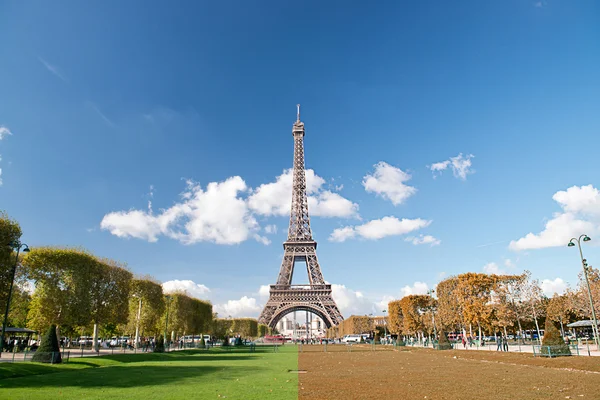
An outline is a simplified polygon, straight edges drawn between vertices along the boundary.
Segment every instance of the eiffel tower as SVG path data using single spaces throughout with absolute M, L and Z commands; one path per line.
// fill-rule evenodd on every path
M 300 107 L 298 104 L 297 119 L 293 126 L 294 148 L 293 183 L 291 210 L 287 241 L 283 242 L 284 254 L 276 285 L 270 285 L 270 297 L 257 322 L 275 328 L 278 321 L 287 314 L 294 311 L 309 311 L 319 316 L 328 328 L 337 325 L 344 320 L 332 296 L 331 285 L 325 283 L 318 261 L 316 253 L 317 244 L 312 235 L 308 210 L 308 201 L 306 191 L 306 182 L 303 139 L 305 134 L 304 123 L 300 121 Z M 303 285 L 292 285 L 292 277 L 296 261 L 304 261 L 307 267 L 309 284 Z

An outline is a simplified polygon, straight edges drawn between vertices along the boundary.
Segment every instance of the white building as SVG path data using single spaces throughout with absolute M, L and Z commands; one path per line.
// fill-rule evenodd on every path
M 318 338 L 325 337 L 326 326 L 321 318 L 311 313 L 302 311 L 298 311 L 285 315 L 277 324 L 277 328 L 278 332 L 286 337 L 294 339 Z

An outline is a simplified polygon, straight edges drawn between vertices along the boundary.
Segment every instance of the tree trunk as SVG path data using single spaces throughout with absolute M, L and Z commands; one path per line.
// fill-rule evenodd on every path
M 522 343 L 520 344 L 524 344 L 523 331 L 521 326 L 520 319 L 517 319 L 519 330 L 519 335 L 518 333 L 519 339 L 519 341 Z
M 534 304 L 532 302 L 532 311 L 535 322 L 537 332 L 538 336 L 538 341 L 541 347 L 542 343 L 541 338 L 540 331 L 538 323 L 537 316 L 535 310 Z
M 561 333 L 564 340 L 565 335 L 563 323 L 562 317 L 559 318 L 561 327 Z
M 96 323 L 94 324 L 93 333 L 93 350 L 97 352 L 99 351 L 98 338 L 98 324 Z
M 481 326 L 478 322 L 478 331 L 479 335 L 478 342 L 478 347 L 481 346 L 482 340 L 482 331 Z

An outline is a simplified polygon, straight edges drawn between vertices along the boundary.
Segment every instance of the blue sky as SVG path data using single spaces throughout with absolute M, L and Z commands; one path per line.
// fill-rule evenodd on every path
M 345 314 L 366 312 L 376 303 L 433 286 L 441 277 L 469 271 L 532 271 L 535 278 L 551 280 L 547 288 L 564 286 L 556 277 L 576 286 L 579 267 L 577 251 L 560 245 L 575 231 L 600 236 L 600 195 L 596 159 L 600 138 L 600 4 L 594 1 L 378 2 L 378 7 L 357 2 L 197 2 L 125 1 L 82 2 L 0 1 L 0 206 L 21 223 L 27 244 L 83 246 L 99 255 L 125 261 L 135 273 L 150 275 L 178 286 L 211 300 L 222 314 L 256 315 L 265 301 L 258 288 L 276 281 L 287 225 L 284 169 L 291 168 L 293 146 L 291 128 L 299 102 L 306 127 L 306 164 L 319 178 L 312 179 L 316 205 L 311 209 L 313 230 L 325 279 L 338 286 L 336 295 Z M 584 253 L 593 266 L 600 253 L 593 240 Z M 344 242 L 331 240 L 334 230 L 347 228 Z M 427 237 L 434 242 L 416 245 L 406 239 Z M 433 172 L 430 166 L 446 161 L 446 170 Z

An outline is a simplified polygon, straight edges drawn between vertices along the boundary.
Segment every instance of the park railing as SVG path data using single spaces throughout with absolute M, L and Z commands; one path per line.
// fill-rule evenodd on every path
M 533 345 L 533 353 L 534 357 L 548 357 L 550 358 L 564 356 L 579 355 L 579 345 L 568 345 L 553 345 L 552 346 L 546 345 Z

